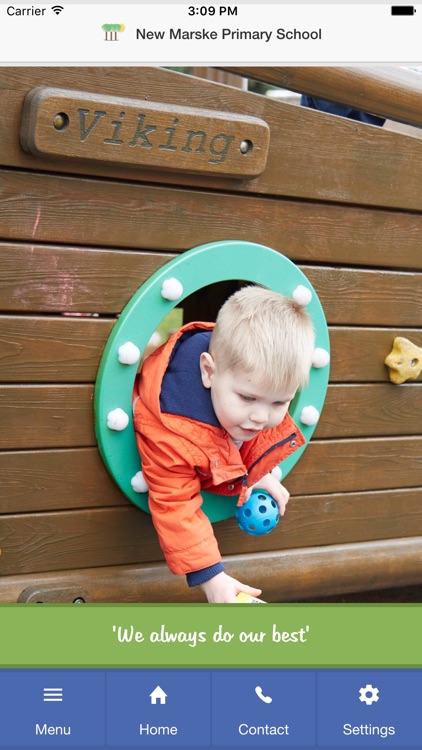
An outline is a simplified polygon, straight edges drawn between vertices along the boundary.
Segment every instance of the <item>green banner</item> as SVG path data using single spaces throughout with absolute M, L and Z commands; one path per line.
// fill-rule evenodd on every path
M 0 665 L 4 667 L 232 667 L 354 667 L 359 666 L 422 667 L 422 605 L 344 605 L 338 604 L 238 605 L 111 605 L 107 604 L 61 605 L 38 605 L 4 604 L 0 606 Z

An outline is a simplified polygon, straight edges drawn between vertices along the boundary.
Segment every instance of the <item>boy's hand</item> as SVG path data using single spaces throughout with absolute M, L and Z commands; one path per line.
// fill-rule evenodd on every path
M 248 490 L 246 497 L 248 499 L 253 489 L 260 488 L 267 491 L 274 499 L 278 504 L 281 516 L 283 516 L 285 511 L 286 506 L 289 500 L 290 494 L 286 488 L 270 473 L 268 473 Z
M 200 585 L 206 596 L 209 603 L 236 603 L 236 597 L 239 592 L 244 592 L 252 596 L 257 597 L 261 594 L 261 590 L 245 585 L 223 572 L 222 572 Z

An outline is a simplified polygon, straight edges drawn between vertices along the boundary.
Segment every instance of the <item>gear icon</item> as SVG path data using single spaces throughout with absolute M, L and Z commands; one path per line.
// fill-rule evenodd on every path
M 366 705 L 372 705 L 373 702 L 377 702 L 379 699 L 379 690 L 368 683 L 367 685 L 359 690 L 360 696 L 359 700 L 366 703 Z

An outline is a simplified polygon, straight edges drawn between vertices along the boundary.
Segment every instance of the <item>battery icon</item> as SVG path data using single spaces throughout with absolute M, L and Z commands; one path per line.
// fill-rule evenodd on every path
M 411 16 L 416 12 L 416 8 L 413 6 L 391 6 L 391 14 L 394 16 Z

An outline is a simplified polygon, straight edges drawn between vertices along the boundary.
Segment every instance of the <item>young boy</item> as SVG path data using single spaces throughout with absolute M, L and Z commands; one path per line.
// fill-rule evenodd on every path
M 198 322 L 185 325 L 145 360 L 135 392 L 134 422 L 144 475 L 149 487 L 149 505 L 162 549 L 170 569 L 174 574 L 186 574 L 189 586 L 200 585 L 210 603 L 233 602 L 240 590 L 258 597 L 260 590 L 237 581 L 225 573 L 211 523 L 201 509 L 201 488 L 225 495 L 239 495 L 238 505 L 245 503 L 254 485 L 267 490 L 278 503 L 282 516 L 290 494 L 270 472 L 275 466 L 306 441 L 287 412 L 296 391 L 307 383 L 314 346 L 314 333 L 310 317 L 305 309 L 290 299 L 264 288 L 250 285 L 233 294 L 221 308 L 215 324 Z

